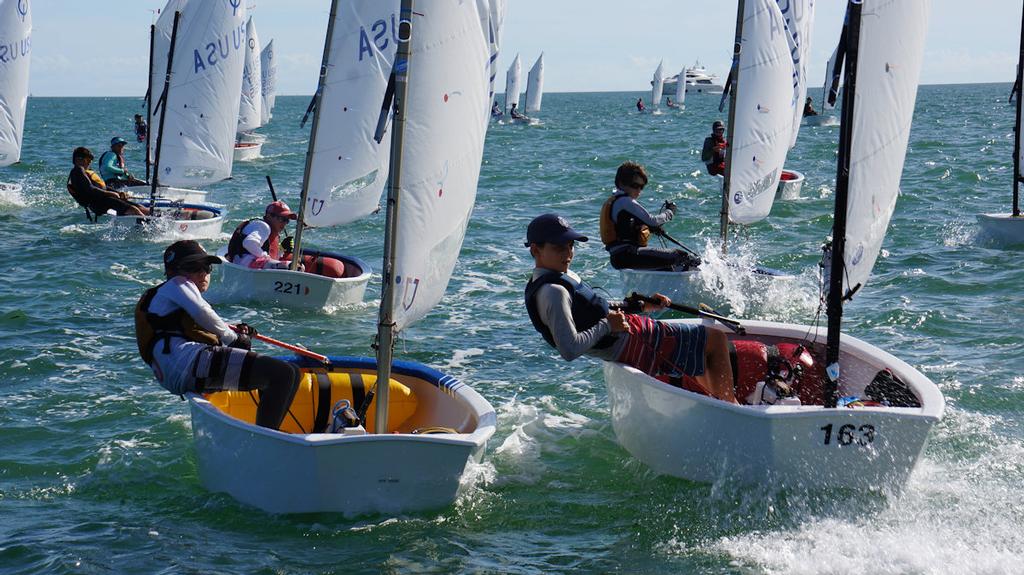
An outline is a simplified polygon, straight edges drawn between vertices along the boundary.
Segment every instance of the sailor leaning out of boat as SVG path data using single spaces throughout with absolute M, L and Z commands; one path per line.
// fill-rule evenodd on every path
M 661 322 L 639 314 L 662 309 L 672 303 L 666 296 L 657 293 L 653 298 L 661 304 L 636 304 L 606 301 L 569 269 L 576 241 L 588 241 L 587 237 L 574 230 L 564 218 L 550 213 L 535 217 L 528 226 L 526 243 L 535 261 L 535 269 L 525 291 L 525 302 L 531 322 L 547 343 L 558 350 L 563 358 L 570 361 L 582 355 L 624 363 L 653 376 L 692 377 L 714 397 L 735 404 L 733 378 L 725 333 L 711 326 Z
M 233 329 L 221 319 L 201 295 L 208 289 L 212 265 L 221 263 L 220 257 L 208 254 L 195 240 L 180 240 L 169 246 L 163 256 L 166 281 L 146 291 L 135 308 L 136 337 L 140 354 L 163 387 L 174 394 L 203 393 L 227 390 L 259 390 L 259 403 L 256 414 L 256 424 L 278 430 L 295 393 L 301 376 L 297 367 L 289 363 L 249 351 L 255 330 L 245 324 L 240 324 Z

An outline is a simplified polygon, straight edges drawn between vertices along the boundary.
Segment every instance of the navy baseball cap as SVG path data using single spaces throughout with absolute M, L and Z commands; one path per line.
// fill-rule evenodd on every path
M 547 243 L 564 244 L 570 241 L 578 241 L 587 242 L 588 238 L 573 229 L 566 220 L 557 214 L 548 213 L 535 217 L 529 224 L 527 230 L 527 240 L 524 245 L 528 247 L 534 243 L 542 244 Z

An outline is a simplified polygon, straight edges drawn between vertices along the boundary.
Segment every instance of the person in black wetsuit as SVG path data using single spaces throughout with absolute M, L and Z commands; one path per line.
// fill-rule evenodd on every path
M 705 164 L 709 175 L 724 175 L 728 143 L 725 137 L 725 127 L 723 122 L 716 120 L 712 126 L 712 134 L 705 139 L 702 150 L 701 159 Z

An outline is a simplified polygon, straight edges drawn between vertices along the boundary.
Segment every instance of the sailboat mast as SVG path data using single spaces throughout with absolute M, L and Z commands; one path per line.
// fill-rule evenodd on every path
M 838 152 L 833 233 L 827 302 L 827 315 L 828 319 L 826 353 L 827 380 L 825 384 L 823 402 L 825 407 L 836 408 L 839 376 L 840 333 L 844 299 L 845 251 L 851 152 L 860 32 L 861 13 L 862 3 L 851 1 L 848 5 L 849 23 L 842 103 L 842 114 Z
M 300 199 L 300 206 L 294 238 L 293 255 L 288 268 L 295 272 L 302 261 L 302 239 L 311 170 L 321 114 L 321 101 L 328 68 L 337 11 L 338 0 L 332 0 L 329 19 L 317 88 L 312 104 L 313 110 L 313 118 L 305 162 Z
M 160 157 L 165 124 L 166 115 L 168 104 L 168 96 L 172 75 L 174 54 L 177 34 L 181 12 L 176 10 L 174 18 L 168 56 L 168 60 L 165 78 L 164 88 L 160 98 L 161 103 L 160 118 L 160 125 L 156 141 L 155 154 L 151 186 L 151 210 L 155 208 L 155 201 L 157 189 L 159 185 L 159 177 Z
M 152 101 L 153 97 L 152 90 L 152 82 L 153 64 L 155 41 L 155 24 L 151 24 L 150 37 L 149 64 L 149 72 L 147 78 L 147 86 L 146 103 L 147 109 L 146 122 L 151 123 L 152 113 Z M 147 125 L 146 134 L 146 156 L 145 160 L 146 166 L 146 180 L 149 181 L 151 174 L 151 131 Z
M 1021 173 L 1020 157 L 1021 151 L 1022 107 L 1022 94 L 1024 94 L 1024 51 L 1024 11 L 1022 11 L 1022 17 L 1020 49 L 1017 71 L 1016 85 L 1017 90 L 1016 97 L 1016 118 L 1014 134 L 1015 139 L 1013 159 L 1014 165 L 1014 175 L 1012 217 L 1020 217 L 1020 185 L 1024 177 Z
M 727 239 L 729 220 L 731 177 L 733 153 L 733 143 L 736 108 L 736 97 L 739 81 L 739 62 L 742 46 L 743 24 L 746 0 L 738 0 L 736 27 L 732 65 L 729 76 L 731 80 L 730 91 L 730 102 L 727 132 L 726 164 L 722 189 L 722 201 L 720 215 L 721 251 L 724 255 L 727 251 Z
M 393 72 L 395 79 L 395 86 L 392 123 L 393 127 L 389 168 L 385 230 L 384 253 L 382 268 L 382 290 L 377 339 L 377 373 L 375 422 L 376 426 L 375 433 L 387 433 L 389 393 L 389 383 L 394 344 L 395 324 L 393 316 L 395 287 L 394 268 L 400 201 L 401 179 L 409 70 L 411 55 L 411 44 L 413 0 L 402 0 L 400 16 L 398 42 Z

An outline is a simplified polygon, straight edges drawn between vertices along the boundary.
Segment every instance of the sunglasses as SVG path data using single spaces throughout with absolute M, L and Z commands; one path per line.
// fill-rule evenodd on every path
M 199 264 L 194 263 L 181 266 L 181 271 L 188 273 L 195 273 L 202 272 L 208 274 L 212 273 L 212 264 L 207 263 Z

